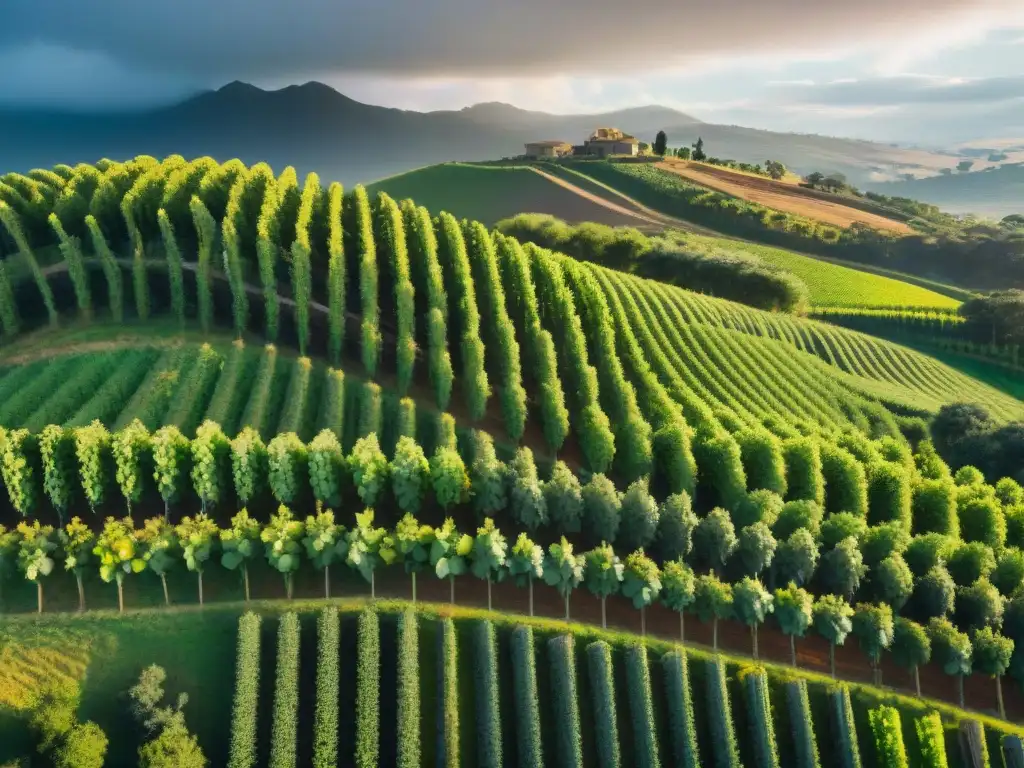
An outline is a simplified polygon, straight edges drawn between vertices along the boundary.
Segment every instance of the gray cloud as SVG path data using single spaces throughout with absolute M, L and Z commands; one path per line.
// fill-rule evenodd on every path
M 946 78 L 907 76 L 862 79 L 854 81 L 781 87 L 779 94 L 784 100 L 805 104 L 828 106 L 884 106 L 978 104 L 1024 99 L 1024 75 L 1016 76 L 980 78 L 957 80 Z
M 89 0 L 4 0 L 0 50 L 36 41 L 75 50 L 101 52 L 124 67 L 213 84 L 232 78 L 292 77 L 329 71 L 405 75 L 535 75 L 556 70 L 569 73 L 612 72 L 672 63 L 710 54 L 748 54 L 787 48 L 826 50 L 859 41 L 907 37 L 907 30 L 925 30 L 963 18 L 1001 20 L 1020 13 L 1019 0 L 822 0 L 808 13 L 808 0 L 637 0 L 628 4 L 618 0 L 409 0 Z

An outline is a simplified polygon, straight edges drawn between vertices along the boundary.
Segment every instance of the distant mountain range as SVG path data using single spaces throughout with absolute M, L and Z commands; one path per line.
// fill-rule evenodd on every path
M 214 91 L 204 92 L 174 106 L 149 111 L 90 113 L 0 108 L 0 172 L 94 161 L 102 157 L 121 159 L 139 154 L 199 156 L 207 154 L 221 161 L 235 156 L 248 163 L 266 161 L 277 169 L 293 164 L 300 174 L 316 170 L 324 179 L 353 184 L 444 161 L 492 159 L 520 154 L 528 141 L 554 138 L 579 144 L 598 126 L 616 127 L 651 143 L 659 130 L 666 130 L 670 146 L 689 145 L 702 136 L 708 155 L 750 162 L 778 160 L 797 172 L 842 172 L 856 185 L 912 170 L 934 172 L 956 164 L 956 156 L 877 143 L 812 135 L 781 133 L 708 123 L 670 108 L 649 106 L 591 115 L 558 115 L 522 110 L 502 102 L 479 104 L 456 111 L 414 112 L 359 103 L 316 81 L 270 91 L 237 81 Z
M 938 176 L 910 181 L 870 185 L 870 189 L 887 195 L 900 196 L 931 203 L 953 213 L 971 213 L 994 218 L 1001 218 L 1012 213 L 1024 213 L 1024 162 L 967 173 Z

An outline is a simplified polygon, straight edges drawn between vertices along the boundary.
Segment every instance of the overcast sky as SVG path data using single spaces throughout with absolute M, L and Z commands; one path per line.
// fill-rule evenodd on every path
M 656 103 L 681 109 L 703 120 L 783 130 L 927 143 L 998 137 L 1024 137 L 1024 0 L 501 0 L 0 0 L 0 104 L 113 108 L 161 105 L 239 78 L 268 88 L 319 79 L 362 102 L 422 110 L 459 108 L 480 101 L 504 101 L 524 108 L 564 113 L 600 111 Z

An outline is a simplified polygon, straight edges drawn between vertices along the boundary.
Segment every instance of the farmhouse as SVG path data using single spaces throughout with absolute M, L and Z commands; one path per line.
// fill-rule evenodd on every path
M 559 157 L 570 154 L 573 148 L 571 144 L 563 141 L 553 140 L 544 140 L 535 142 L 527 143 L 525 155 L 529 158 L 534 159 Z
M 580 154 L 593 155 L 604 157 L 611 155 L 630 155 L 635 157 L 638 153 L 639 141 L 632 136 L 625 134 L 620 129 L 610 128 L 598 128 L 583 145 Z

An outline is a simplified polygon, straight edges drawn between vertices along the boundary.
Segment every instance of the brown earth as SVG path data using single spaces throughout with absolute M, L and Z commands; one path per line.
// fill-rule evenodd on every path
M 828 195 L 790 183 L 752 175 L 734 172 L 730 169 L 683 161 L 664 161 L 657 164 L 658 169 L 674 173 L 708 188 L 742 199 L 757 203 L 773 209 L 799 215 L 844 228 L 856 223 L 867 225 L 877 229 L 893 231 L 902 234 L 910 234 L 914 231 L 905 223 L 847 205 L 840 201 L 827 199 Z

